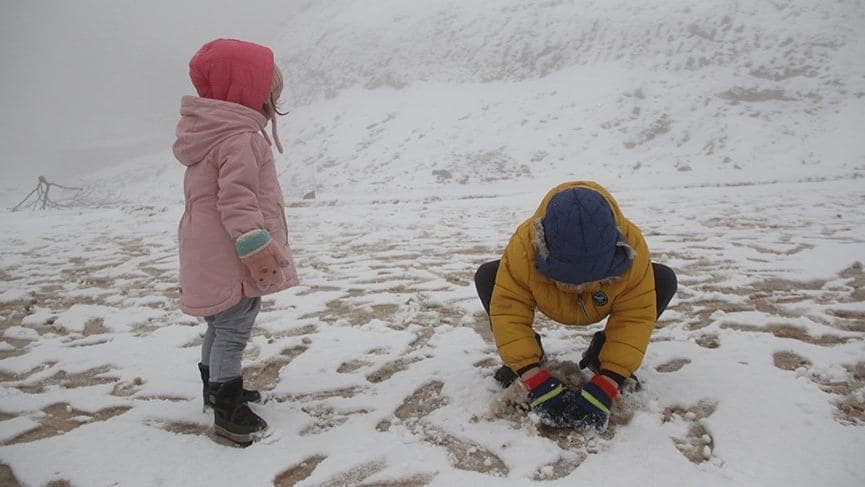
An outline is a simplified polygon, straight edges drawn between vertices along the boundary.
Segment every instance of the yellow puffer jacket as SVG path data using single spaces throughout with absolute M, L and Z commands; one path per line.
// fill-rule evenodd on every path
M 534 215 L 519 226 L 505 249 L 497 274 L 491 302 L 491 318 L 493 334 L 502 360 L 515 371 L 538 362 L 540 358 L 540 350 L 535 340 L 532 325 L 536 308 L 553 320 L 562 324 L 582 326 L 598 322 L 609 316 L 605 327 L 606 341 L 600 356 L 601 368 L 628 377 L 640 366 L 656 320 L 656 302 L 653 272 L 646 243 L 639 229 L 623 216 L 614 199 L 602 186 L 590 181 L 566 182 L 554 188 L 547 194 Z M 606 199 L 613 211 L 617 225 L 636 254 L 629 270 L 618 279 L 586 284 L 581 294 L 560 290 L 553 280 L 540 273 L 535 266 L 536 246 L 535 221 L 543 217 L 550 199 L 559 192 L 580 186 L 599 192 Z

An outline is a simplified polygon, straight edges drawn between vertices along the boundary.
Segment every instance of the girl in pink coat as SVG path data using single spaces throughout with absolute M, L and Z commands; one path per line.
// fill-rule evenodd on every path
M 179 226 L 181 309 L 187 314 L 204 317 L 207 325 L 199 367 L 203 383 L 204 405 L 213 407 L 215 433 L 247 446 L 268 427 L 265 422 L 245 404 L 260 400 L 259 392 L 244 390 L 241 372 L 241 358 L 260 307 L 260 297 L 296 285 L 298 281 L 288 245 L 282 195 L 265 126 L 270 121 L 274 143 L 281 154 L 282 148 L 276 130 L 276 103 L 282 91 L 282 78 L 270 49 L 253 43 L 229 39 L 217 39 L 204 45 L 189 62 L 190 76 L 199 96 L 185 96 L 182 100 L 173 153 L 186 168 L 184 187 L 186 207 Z

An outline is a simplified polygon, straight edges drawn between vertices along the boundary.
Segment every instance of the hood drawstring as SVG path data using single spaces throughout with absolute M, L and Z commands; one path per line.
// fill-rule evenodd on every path
M 275 145 L 279 153 L 283 154 L 284 150 L 280 139 L 279 138 L 277 130 L 277 125 L 275 116 L 271 116 L 270 122 L 271 124 L 271 129 L 272 139 L 266 132 L 264 127 L 261 128 L 260 132 L 263 136 L 269 145 Z
M 283 154 L 284 150 L 280 139 L 278 135 L 277 128 L 277 122 L 276 115 L 272 113 L 270 123 L 271 121 L 271 131 L 273 138 L 274 142 L 279 153 Z

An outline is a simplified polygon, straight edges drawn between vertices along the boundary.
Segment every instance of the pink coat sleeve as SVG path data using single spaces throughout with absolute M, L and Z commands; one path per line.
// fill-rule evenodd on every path
M 240 134 L 223 142 L 217 162 L 218 178 L 217 207 L 224 227 L 232 239 L 236 239 L 241 235 L 252 230 L 265 227 L 264 219 L 259 203 L 260 160 L 253 145 L 253 134 Z

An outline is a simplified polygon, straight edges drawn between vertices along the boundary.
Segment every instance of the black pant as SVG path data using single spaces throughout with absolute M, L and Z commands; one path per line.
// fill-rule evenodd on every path
M 672 269 L 662 264 L 652 262 L 655 282 L 657 317 L 659 317 L 675 294 L 677 289 L 677 280 L 676 275 Z M 496 260 L 481 265 L 476 272 L 475 277 L 476 288 L 480 299 L 484 308 L 489 315 L 490 311 L 490 305 L 494 284 L 500 261 Z

